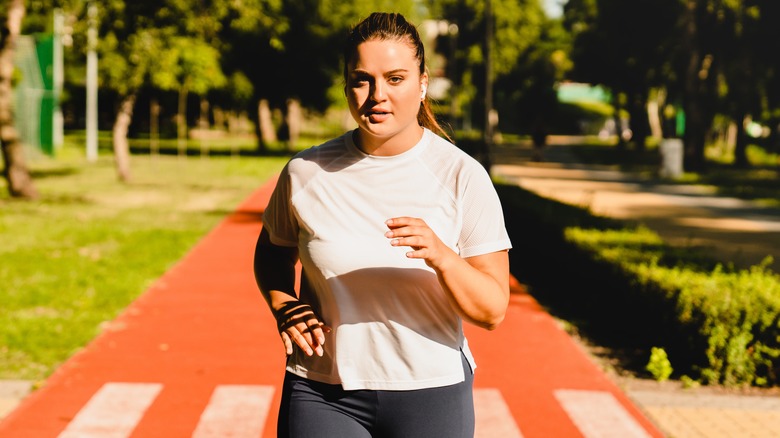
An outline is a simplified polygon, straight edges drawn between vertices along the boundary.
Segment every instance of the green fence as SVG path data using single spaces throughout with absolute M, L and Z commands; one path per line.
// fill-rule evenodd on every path
M 16 127 L 23 143 L 29 148 L 40 151 L 49 155 L 54 155 L 61 139 L 58 130 L 62 130 L 57 120 L 59 116 L 59 91 L 55 82 L 55 70 L 54 55 L 56 40 L 52 34 L 22 35 L 18 40 L 15 56 L 15 64 L 19 81 L 15 84 L 14 105 Z

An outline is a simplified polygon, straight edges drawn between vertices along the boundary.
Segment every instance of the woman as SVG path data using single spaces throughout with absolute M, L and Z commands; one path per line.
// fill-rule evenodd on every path
M 462 330 L 461 319 L 490 330 L 503 320 L 509 299 L 508 239 L 498 198 L 486 171 L 477 162 L 437 134 L 445 135 L 433 117 L 426 95 L 428 76 L 425 70 L 424 48 L 415 27 L 398 14 L 373 13 L 351 31 L 346 42 L 344 74 L 347 101 L 358 128 L 324 144 L 299 153 L 285 167 L 264 215 L 264 226 L 256 247 L 255 274 L 260 288 L 276 319 L 288 358 L 278 425 L 279 437 L 472 437 L 474 432 L 472 385 L 475 365 Z M 300 260 L 303 271 L 299 295 L 294 291 L 295 263 Z

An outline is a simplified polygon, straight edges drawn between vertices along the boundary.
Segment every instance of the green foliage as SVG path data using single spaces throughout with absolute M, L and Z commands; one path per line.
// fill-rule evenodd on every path
M 684 375 L 680 377 L 680 381 L 682 384 L 683 388 L 695 388 L 701 386 L 699 382 L 686 375 Z
M 151 75 L 153 82 L 157 84 L 163 89 L 176 89 L 185 87 L 197 94 L 204 95 L 210 90 L 222 87 L 228 82 L 220 67 L 219 59 L 220 55 L 216 48 L 201 40 L 193 38 L 175 36 L 170 39 L 170 45 L 166 57 L 168 64 L 154 70 Z
M 221 37 L 226 26 L 235 32 L 251 32 L 278 41 L 279 35 L 286 29 L 287 21 L 279 18 L 277 13 L 282 4 L 277 0 L 253 0 L 238 2 L 223 0 L 204 3 L 175 0 L 154 1 L 150 0 L 136 0 L 129 4 L 123 0 L 100 4 L 98 21 L 100 25 L 99 37 L 100 71 L 101 85 L 122 95 L 131 94 L 147 84 L 164 91 L 186 87 L 197 94 L 203 95 L 210 90 L 225 86 L 228 82 L 221 63 L 221 51 L 232 46 Z
M 598 258 L 614 265 L 633 276 L 640 285 L 656 284 L 667 299 L 675 304 L 677 324 L 694 326 L 700 337 L 706 341 L 706 363 L 701 365 L 701 377 L 707 383 L 718 383 L 732 386 L 765 382 L 778 383 L 774 375 L 780 355 L 780 327 L 777 323 L 780 318 L 780 277 L 766 268 L 771 260 L 747 270 L 727 270 L 719 265 L 707 272 L 692 264 L 669 265 L 663 258 L 669 251 L 655 234 L 645 229 L 618 231 L 571 228 L 566 230 L 567 239 L 588 250 Z
M 545 15 L 538 0 L 509 1 L 505 0 L 493 0 L 491 4 L 493 23 L 493 37 L 491 41 L 491 56 L 497 103 L 503 114 L 516 113 L 518 108 L 527 107 L 533 96 L 543 98 L 545 91 L 552 92 L 552 83 L 558 76 L 557 67 L 566 68 L 566 56 L 556 50 L 564 48 L 561 29 L 555 29 Z M 480 114 L 485 84 L 485 49 L 486 27 L 485 2 L 478 0 L 446 0 L 435 2 L 435 19 L 444 19 L 458 27 L 457 36 L 439 36 L 437 51 L 447 58 L 447 64 L 455 64 L 456 77 L 452 78 L 457 86 L 456 100 L 463 110 L 463 116 L 474 118 L 479 127 L 483 121 L 475 115 Z M 511 114 L 513 119 L 507 126 L 513 126 L 517 118 L 517 114 Z M 534 102 L 539 105 L 547 103 L 546 99 Z M 451 53 L 451 43 L 455 44 L 455 52 Z
M 673 369 L 666 352 L 663 348 L 657 347 L 652 347 L 649 360 L 645 368 L 653 377 L 657 381 L 666 381 L 671 376 Z
M 243 72 L 237 71 L 229 77 L 227 87 L 232 97 L 240 102 L 249 102 L 253 94 L 254 89 L 251 82 Z

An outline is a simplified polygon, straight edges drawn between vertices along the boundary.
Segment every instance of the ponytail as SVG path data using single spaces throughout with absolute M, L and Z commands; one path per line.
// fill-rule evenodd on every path
M 422 100 L 417 118 L 419 124 L 424 127 L 445 138 L 449 141 L 453 142 L 452 138 L 448 135 L 438 122 L 431 108 L 432 104 L 431 99 L 427 96 Z

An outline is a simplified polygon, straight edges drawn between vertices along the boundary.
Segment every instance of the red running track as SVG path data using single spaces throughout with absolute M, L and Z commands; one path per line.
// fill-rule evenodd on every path
M 261 227 L 261 216 L 276 180 L 271 180 L 246 200 L 114 321 L 91 343 L 60 367 L 42 387 L 29 396 L 0 423 L 0 437 L 78 437 L 174 437 L 275 436 L 275 420 L 283 372 L 284 356 L 273 319 L 255 285 L 252 269 L 253 246 Z M 515 280 L 506 320 L 492 333 L 469 326 L 466 333 L 478 364 L 475 380 L 478 437 L 663 437 L 641 411 L 620 391 Z

